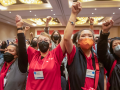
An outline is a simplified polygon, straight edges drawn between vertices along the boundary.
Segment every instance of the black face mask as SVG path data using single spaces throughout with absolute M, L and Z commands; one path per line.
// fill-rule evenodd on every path
M 55 35 L 53 36 L 54 40 L 58 40 L 59 39 L 59 35 Z
M 31 44 L 32 47 L 37 47 L 37 42 L 36 41 L 32 41 Z
M 7 52 L 5 53 L 4 54 L 4 61 L 9 63 L 10 62 L 14 59 L 14 55 L 11 54 Z
M 48 48 L 49 50 L 49 43 L 44 41 L 38 43 L 40 51 L 44 53 L 47 52 Z

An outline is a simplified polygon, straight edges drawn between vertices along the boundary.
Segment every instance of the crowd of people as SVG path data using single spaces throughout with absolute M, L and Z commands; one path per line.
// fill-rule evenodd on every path
M 94 19 L 89 17 L 90 25 L 90 29 L 86 28 L 79 31 L 74 34 L 72 40 L 71 38 L 75 27 L 75 23 L 77 15 L 81 12 L 82 8 L 82 6 L 80 2 L 74 2 L 72 5 L 71 14 L 68 22 L 66 27 L 64 31 L 64 35 L 63 39 L 58 31 L 54 31 L 50 36 L 49 31 L 49 22 L 51 21 L 52 17 L 48 16 L 46 22 L 46 27 L 44 28 L 44 32 L 40 33 L 39 37 L 33 37 L 33 33 L 31 31 L 30 35 L 31 39 L 26 39 L 26 33 L 31 28 L 27 25 L 24 29 L 23 26 L 24 23 L 21 16 L 17 15 L 15 19 L 16 23 L 17 31 L 17 38 L 15 37 L 16 38 L 12 42 L 8 40 L 6 41 L 0 41 L 0 90 L 120 90 L 120 78 L 119 74 L 120 68 L 120 37 L 108 38 L 108 37 L 110 33 L 109 31 L 113 25 L 114 21 L 112 19 L 108 20 L 105 21 L 102 25 L 100 35 L 96 37 L 94 37 L 94 31 L 93 33 L 94 23 Z

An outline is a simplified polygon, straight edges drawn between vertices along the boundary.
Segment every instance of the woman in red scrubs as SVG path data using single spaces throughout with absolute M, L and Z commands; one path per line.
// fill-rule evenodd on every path
M 68 22 L 67 26 L 64 33 L 65 46 L 68 54 L 68 69 L 70 84 L 70 89 L 73 90 L 104 90 L 104 68 L 102 64 L 99 64 L 98 60 L 97 55 L 93 52 L 92 47 L 94 43 L 94 35 L 92 30 L 88 29 L 84 29 L 79 32 L 77 36 L 78 41 L 77 43 L 79 47 L 75 47 L 72 42 L 71 38 L 75 25 L 76 18 L 79 12 L 81 11 L 82 7 L 80 3 L 81 2 L 74 2 L 72 6 L 72 10 L 71 15 Z
M 35 49 L 30 46 L 27 46 L 28 61 L 30 66 L 29 67 L 29 72 L 26 86 L 26 90 L 62 90 L 61 85 L 61 77 L 60 66 L 63 59 L 64 58 L 65 50 L 64 40 L 62 40 L 58 46 L 54 49 L 51 51 L 49 51 L 49 49 L 51 46 L 51 41 L 50 37 L 47 33 L 43 32 L 42 32 L 38 38 L 38 46 L 40 50 L 40 51 L 35 50 Z M 21 17 L 17 15 L 16 18 L 16 24 L 18 29 L 21 29 L 23 25 L 23 22 Z

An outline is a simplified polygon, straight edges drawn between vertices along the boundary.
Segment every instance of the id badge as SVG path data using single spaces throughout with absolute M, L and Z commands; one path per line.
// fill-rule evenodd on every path
M 4 87 L 6 84 L 7 79 L 5 77 L 4 79 Z
M 95 76 L 95 70 L 93 70 L 87 69 L 86 73 L 86 77 L 93 78 L 94 80 Z
M 37 79 L 44 79 L 43 71 L 34 71 L 34 78 Z

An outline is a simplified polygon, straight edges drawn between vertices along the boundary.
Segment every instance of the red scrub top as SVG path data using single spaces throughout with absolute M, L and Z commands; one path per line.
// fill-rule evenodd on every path
M 26 90 L 62 90 L 61 85 L 61 75 L 60 66 L 62 61 L 64 57 L 64 55 L 60 46 L 60 43 L 56 48 L 49 52 L 48 55 L 41 60 L 41 58 L 40 51 L 37 51 L 33 48 L 29 46 L 27 51 L 28 55 L 28 61 L 30 65 L 29 68 L 29 72 L 26 86 Z M 34 77 L 34 71 L 41 71 L 41 69 L 42 69 L 44 77 L 44 79 L 37 79 L 37 81 Z

